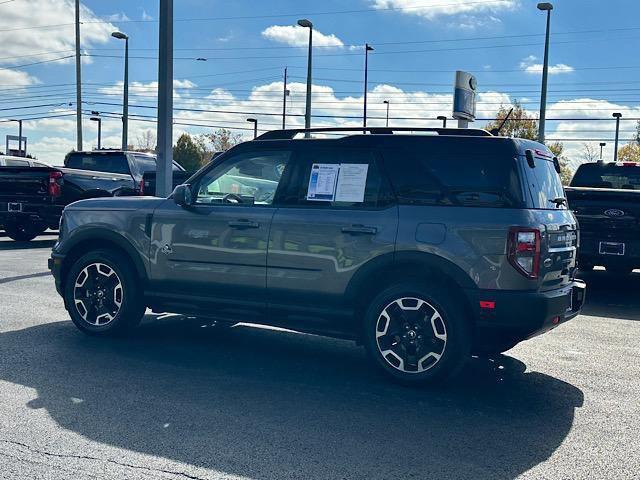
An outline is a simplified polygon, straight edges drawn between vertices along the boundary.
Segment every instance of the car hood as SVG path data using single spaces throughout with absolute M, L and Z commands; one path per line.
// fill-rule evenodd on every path
M 100 198 L 94 198 L 82 200 L 69 204 L 65 210 L 125 210 L 154 209 L 168 199 L 155 197 L 104 197 Z

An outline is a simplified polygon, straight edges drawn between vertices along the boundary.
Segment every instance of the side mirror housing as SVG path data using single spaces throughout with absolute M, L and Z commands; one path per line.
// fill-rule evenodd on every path
M 183 184 L 175 187 L 175 188 L 172 194 L 172 198 L 176 204 L 182 207 L 190 207 L 193 203 L 193 198 L 191 188 L 191 186 L 187 184 Z

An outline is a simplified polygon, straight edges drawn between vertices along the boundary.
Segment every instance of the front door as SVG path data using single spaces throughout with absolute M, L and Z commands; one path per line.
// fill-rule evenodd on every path
M 398 222 L 398 211 L 388 183 L 373 152 L 366 149 L 334 148 L 320 148 L 312 145 L 300 147 L 288 183 L 286 194 L 281 197 L 283 203 L 275 214 L 272 222 L 267 267 L 268 310 L 270 318 L 293 328 L 304 326 L 308 330 L 328 331 L 334 327 L 340 331 L 350 328 L 347 323 L 352 316 L 351 305 L 346 296 L 355 275 L 362 275 L 366 264 L 392 262 Z
M 287 151 L 263 151 L 237 153 L 217 163 L 197 179 L 192 186 L 194 204 L 188 208 L 179 207 L 171 198 L 155 211 L 152 225 L 150 258 L 153 289 L 160 297 L 157 301 L 163 304 L 175 305 L 175 311 L 187 312 L 195 306 L 209 308 L 212 317 L 220 318 L 257 320 L 263 317 L 266 303 L 266 259 L 270 224 L 275 210 L 273 200 L 290 155 Z

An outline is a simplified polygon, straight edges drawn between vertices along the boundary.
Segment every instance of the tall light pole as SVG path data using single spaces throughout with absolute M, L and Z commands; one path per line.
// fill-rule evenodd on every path
M 286 105 L 287 97 L 290 93 L 288 89 L 287 88 L 287 67 L 285 67 L 284 72 L 284 78 L 283 99 L 282 124 L 283 131 L 286 127 Z
M 600 160 L 603 160 L 603 147 L 607 146 L 606 145 L 606 142 L 601 142 L 600 144 L 599 142 L 600 148 Z
M 128 76 L 128 58 L 129 54 L 128 43 L 129 37 L 122 32 L 116 31 L 111 34 L 114 38 L 126 41 L 125 42 L 125 51 L 124 74 L 124 80 L 123 85 L 124 89 L 123 98 L 123 109 L 122 124 L 123 128 L 122 133 L 122 151 L 126 150 L 128 146 L 128 91 L 129 87 Z
M 546 109 L 547 93 L 548 71 L 549 40 L 550 38 L 550 17 L 553 6 L 550 2 L 544 2 L 542 3 L 538 3 L 537 7 L 540 11 L 547 11 L 546 31 L 542 79 L 541 98 L 540 105 L 539 124 L 538 141 L 543 144 L 545 140 L 545 131 Z
M 254 139 L 257 138 L 257 130 L 258 120 L 255 118 L 247 118 L 246 121 L 252 123 L 253 123 L 253 125 Z
M 312 72 L 312 42 L 313 26 L 312 22 L 307 19 L 300 19 L 297 23 L 300 27 L 309 28 L 308 56 L 307 75 L 306 105 L 305 108 L 305 128 L 308 129 L 311 125 L 311 106 Z M 304 136 L 309 137 L 308 133 Z
M 614 141 L 614 157 L 613 161 L 617 163 L 618 153 L 619 129 L 620 118 L 623 117 L 621 113 L 616 112 L 612 114 L 612 116 L 617 119 L 616 120 L 615 143 Z
M 389 111 L 390 103 L 388 100 L 384 100 L 383 103 L 386 104 L 386 125 L 388 128 L 389 124 Z
M 101 148 L 101 122 L 102 120 L 100 116 L 99 117 L 99 112 L 93 111 L 92 112 L 92 118 L 91 116 L 89 120 L 97 122 L 98 129 L 97 132 L 97 149 L 100 150 Z
M 436 119 L 442 121 L 442 127 L 445 128 L 446 128 L 447 122 L 447 117 L 445 116 L 437 116 Z
M 75 52 L 76 74 L 76 112 L 77 134 L 77 151 L 81 151 L 83 148 L 82 125 L 82 103 L 81 86 L 82 82 L 81 77 L 81 66 L 80 43 L 80 0 L 75 0 Z
M 367 123 L 367 101 L 368 79 L 368 56 L 369 52 L 375 49 L 367 43 L 365 46 L 365 56 L 364 79 L 364 95 L 363 122 L 363 126 L 366 127 Z
M 173 163 L 172 138 L 173 94 L 173 0 L 159 0 L 159 51 L 158 74 L 158 110 L 157 133 L 157 178 L 156 191 L 159 196 L 169 196 L 172 190 L 173 182 L 172 161 Z

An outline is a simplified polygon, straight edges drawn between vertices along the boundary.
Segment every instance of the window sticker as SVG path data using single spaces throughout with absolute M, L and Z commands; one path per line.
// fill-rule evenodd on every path
M 353 202 L 360 203 L 364 202 L 365 188 L 368 170 L 368 164 L 342 164 L 340 168 L 336 190 L 335 200 L 343 202 Z
M 335 197 L 336 183 L 340 168 L 340 164 L 318 164 L 314 163 L 312 166 L 307 194 L 307 200 L 314 201 L 334 201 Z

